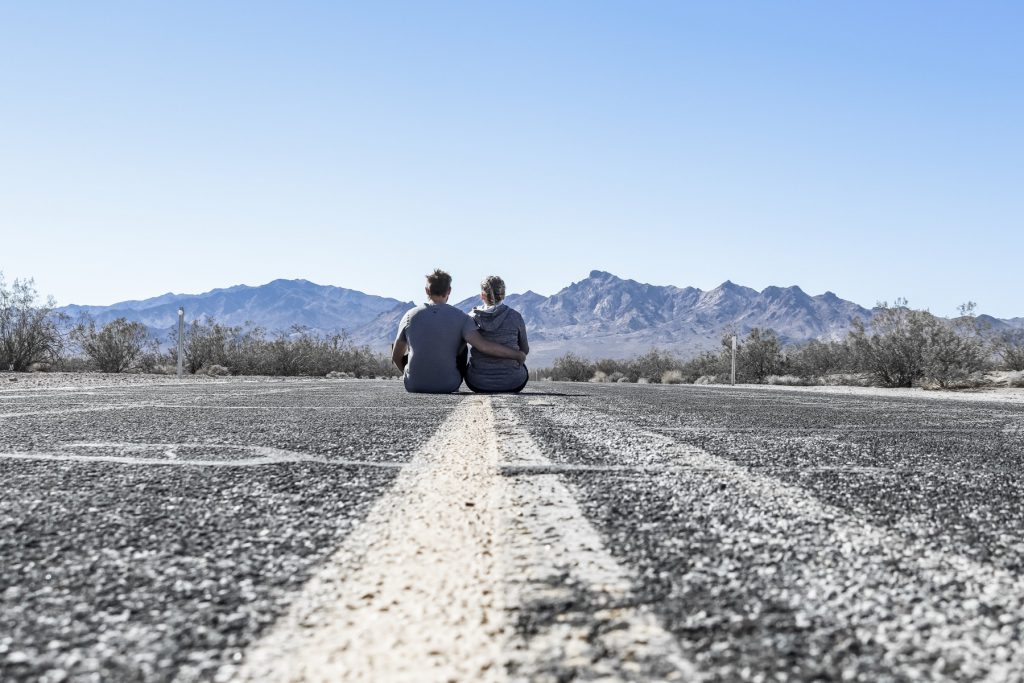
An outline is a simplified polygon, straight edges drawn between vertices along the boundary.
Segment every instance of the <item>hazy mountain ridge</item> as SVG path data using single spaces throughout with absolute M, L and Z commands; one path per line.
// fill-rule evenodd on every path
M 626 357 L 642 353 L 655 346 L 685 355 L 716 347 L 727 329 L 744 334 L 753 327 L 772 328 L 784 342 L 801 342 L 816 338 L 841 338 L 855 318 L 870 320 L 872 311 L 829 292 L 811 296 L 798 287 L 769 287 L 759 291 L 727 281 L 711 290 L 641 283 L 596 270 L 579 282 L 574 282 L 549 297 L 531 291 L 507 296 L 506 303 L 521 312 L 527 325 L 531 343 L 531 365 L 546 365 L 569 349 L 587 357 Z M 161 335 L 176 324 L 178 306 L 185 306 L 188 320 L 208 316 L 229 325 L 255 324 L 273 332 L 301 324 L 321 333 L 347 331 L 355 342 L 385 351 L 392 342 L 402 315 L 415 304 L 338 287 L 325 286 L 302 280 L 276 280 L 261 286 L 236 286 L 194 295 L 167 294 L 140 301 L 127 301 L 108 306 L 68 306 L 61 309 L 73 317 L 89 312 L 102 324 L 121 316 L 142 322 Z M 996 330 L 1024 326 L 1024 317 L 1002 320 L 987 316 L 980 316 Z M 454 305 L 467 312 L 481 302 L 473 296 Z
M 734 329 L 743 334 L 753 327 L 771 327 L 786 342 L 795 342 L 818 338 L 837 338 L 845 334 L 854 318 L 870 319 L 872 311 L 829 293 L 811 297 L 798 287 L 769 287 L 760 292 L 728 281 L 713 289 L 705 291 L 694 287 L 659 286 L 623 279 L 604 271 L 592 271 L 586 279 L 572 284 L 550 297 L 535 297 L 525 300 L 508 297 L 507 302 L 522 313 L 535 348 L 531 356 L 544 364 L 559 353 L 572 349 L 586 356 L 624 357 L 641 353 L 655 346 L 686 354 L 714 348 L 728 329 Z M 467 311 L 479 301 L 468 299 L 456 305 Z
M 272 331 L 285 330 L 294 325 L 302 325 L 321 332 L 332 332 L 344 329 L 349 330 L 372 321 L 382 314 L 404 304 L 395 299 L 381 297 L 339 287 L 319 285 L 305 280 L 288 280 L 281 279 L 259 286 L 240 285 L 193 295 L 168 293 L 148 300 L 120 302 L 109 306 L 68 306 L 58 309 L 74 318 L 82 314 L 89 314 L 102 324 L 121 317 L 140 322 L 154 330 L 169 330 L 176 324 L 178 307 L 184 306 L 188 321 L 209 316 L 227 325 L 245 325 L 251 323 Z

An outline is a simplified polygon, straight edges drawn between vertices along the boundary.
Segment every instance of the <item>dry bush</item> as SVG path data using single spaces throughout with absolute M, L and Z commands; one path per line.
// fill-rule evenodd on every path
M 667 372 L 674 370 L 680 370 L 682 363 L 677 357 L 670 353 L 655 348 L 633 360 L 627 362 L 625 374 L 639 383 L 641 379 L 648 383 L 660 383 L 663 375 Z
M 682 371 L 678 369 L 671 369 L 673 370 L 668 370 L 663 373 L 660 380 L 662 384 L 681 384 L 686 382 Z
M 1005 370 L 1018 371 L 1024 371 L 1024 328 L 1003 331 L 995 340 L 995 351 L 1001 359 Z
M 878 311 L 872 320 L 870 331 L 860 319 L 855 320 L 849 338 L 858 369 L 872 373 L 881 385 L 887 387 L 910 387 L 924 376 L 930 332 L 934 324 L 934 316 L 927 312 L 909 309 L 905 299 L 897 299 L 893 307 L 884 302 L 877 304 Z
M 616 374 L 621 376 L 626 374 L 628 367 L 628 361 L 606 358 L 595 361 L 594 364 L 595 372 L 601 371 L 610 377 Z
M 596 383 L 605 383 L 609 381 L 609 375 L 601 370 L 595 370 L 594 375 L 590 378 L 589 382 Z
M 550 375 L 553 380 L 561 381 L 587 382 L 595 373 L 594 365 L 576 354 L 570 352 L 557 359 L 556 359 L 550 371 Z
M 133 369 L 149 370 L 156 366 L 156 342 L 150 338 L 145 325 L 138 322 L 130 322 L 124 318 L 119 318 L 99 328 L 91 317 L 85 315 L 71 331 L 71 339 L 75 342 L 97 370 L 108 373 L 120 373 Z
M 787 386 L 808 386 L 819 385 L 823 383 L 819 377 L 818 379 L 807 377 L 803 377 L 796 375 L 771 375 L 766 378 L 766 383 L 770 385 Z
M 981 374 L 989 367 L 988 327 L 980 323 L 975 315 L 975 303 L 969 302 L 960 306 L 960 316 L 949 321 L 933 317 L 929 326 L 923 377 L 924 382 L 944 388 L 972 388 L 985 385 Z
M 773 329 L 752 328 L 746 336 L 738 341 L 736 355 L 736 380 L 740 383 L 764 383 L 769 376 L 779 374 L 782 369 L 784 360 L 782 354 L 781 343 Z M 712 363 L 710 357 L 702 368 L 697 369 L 703 374 L 712 374 L 731 379 L 732 351 L 733 332 L 726 332 L 721 339 L 721 347 L 716 363 Z
M 227 376 L 232 374 L 230 370 L 226 367 L 221 365 L 213 364 L 214 365 L 204 366 L 195 374 L 216 377 Z
M 34 365 L 50 365 L 59 363 L 64 351 L 65 341 L 60 329 L 63 318 L 53 313 L 55 304 L 52 297 L 41 303 L 33 280 L 14 280 L 9 287 L 0 272 L 0 370 L 27 371 Z
M 926 311 L 909 309 L 905 299 L 898 299 L 892 307 L 882 301 L 869 329 L 857 319 L 848 337 L 856 368 L 874 375 L 880 384 L 887 387 L 909 387 L 918 384 L 948 388 L 970 385 L 976 381 L 973 377 L 987 368 L 989 353 L 986 340 L 986 331 L 974 315 L 974 303 L 967 303 L 960 307 L 960 317 L 950 321 L 939 318 Z
M 323 338 L 306 328 L 296 326 L 269 339 L 263 329 L 222 326 L 209 318 L 204 321 L 194 321 L 186 332 L 184 359 L 190 373 L 216 365 L 225 367 L 233 375 L 307 376 L 325 376 L 332 372 L 345 373 L 357 378 L 393 377 L 399 373 L 387 357 L 373 352 L 369 347 L 355 346 L 343 333 Z M 177 341 L 172 335 L 172 345 Z
M 805 379 L 818 378 L 852 369 L 853 365 L 852 353 L 849 346 L 845 342 L 839 341 L 830 341 L 812 340 L 803 345 L 789 350 L 784 359 L 784 366 L 788 374 L 792 374 Z

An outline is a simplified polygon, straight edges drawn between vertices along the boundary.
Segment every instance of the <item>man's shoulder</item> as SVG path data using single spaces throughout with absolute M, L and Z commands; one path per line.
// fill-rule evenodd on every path
M 461 322 L 471 319 L 469 315 L 457 308 L 448 304 L 421 304 L 407 311 L 404 317 L 405 322 L 409 322 L 415 317 L 431 313 L 429 314 L 440 316 L 440 319 L 451 321 L 457 321 Z
M 425 309 L 427 305 L 423 304 L 418 304 L 407 310 L 403 317 L 409 317 Z

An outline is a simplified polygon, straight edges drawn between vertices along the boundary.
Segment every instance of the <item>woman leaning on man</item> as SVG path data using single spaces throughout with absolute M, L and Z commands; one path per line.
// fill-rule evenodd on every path
M 505 296 L 505 283 L 499 276 L 487 276 L 481 283 L 481 305 L 474 308 L 470 314 L 482 336 L 486 339 L 525 353 L 530 353 L 524 320 L 519 312 L 503 303 Z M 464 381 L 472 391 L 479 393 L 517 393 L 525 387 L 529 378 L 528 370 L 524 364 L 512 359 L 504 359 L 486 355 L 470 348 Z

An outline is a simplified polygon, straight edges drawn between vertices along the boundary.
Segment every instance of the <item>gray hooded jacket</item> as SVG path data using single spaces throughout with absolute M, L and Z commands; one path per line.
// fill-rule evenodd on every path
M 491 357 L 471 348 L 469 355 L 466 378 L 468 383 L 478 389 L 485 391 L 508 391 L 516 389 L 523 385 L 528 378 L 528 369 L 516 360 Z M 484 338 L 510 348 L 529 353 L 525 324 L 520 313 L 502 303 L 490 310 L 479 307 L 474 309 L 470 314 L 481 334 Z

